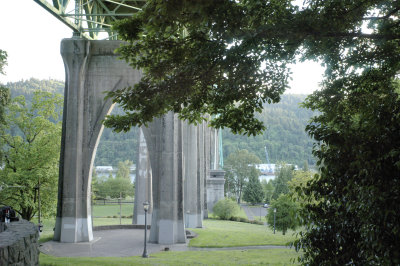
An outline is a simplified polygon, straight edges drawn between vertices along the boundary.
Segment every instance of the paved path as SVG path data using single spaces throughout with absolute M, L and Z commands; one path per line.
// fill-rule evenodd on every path
M 247 216 L 248 220 L 252 221 L 253 219 L 254 221 L 254 215 L 250 208 L 246 205 L 244 204 L 239 205 L 242 207 L 245 212 Z
M 241 204 L 241 206 L 245 212 L 249 220 L 255 220 L 255 217 L 253 216 L 260 216 L 265 217 L 267 213 L 267 209 L 260 206 L 252 207 L 250 207 L 246 204 Z M 262 218 L 262 220 L 263 220 L 265 221 L 266 220 Z
M 116 229 L 112 230 L 94 231 L 94 241 L 87 243 L 63 243 L 51 241 L 41 244 L 40 251 L 46 254 L 61 257 L 115 257 L 138 256 L 142 255 L 144 243 L 144 233 L 143 229 Z M 283 246 L 256 246 L 236 247 L 214 248 L 201 248 L 189 247 L 188 243 L 184 244 L 165 245 L 153 244 L 148 243 L 147 248 L 148 254 L 165 251 L 167 249 L 171 251 L 200 251 L 223 250 L 238 250 L 261 249 L 287 248 Z

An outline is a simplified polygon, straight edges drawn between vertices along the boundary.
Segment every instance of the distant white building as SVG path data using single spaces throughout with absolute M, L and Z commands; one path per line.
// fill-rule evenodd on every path
M 113 167 L 111 166 L 96 166 L 95 168 L 96 172 L 111 172 L 113 171 Z
M 276 169 L 276 164 L 257 164 L 255 165 L 256 169 L 260 170 L 261 174 L 264 175 L 275 175 Z

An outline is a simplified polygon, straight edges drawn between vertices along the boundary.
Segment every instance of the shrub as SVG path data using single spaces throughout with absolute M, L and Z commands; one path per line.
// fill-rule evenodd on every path
M 276 219 L 275 223 L 277 231 L 282 231 L 283 235 L 285 235 L 286 231 L 289 229 L 295 230 L 300 224 L 298 219 L 297 214 L 299 208 L 297 204 L 291 200 L 291 198 L 287 195 L 281 194 L 277 200 L 273 200 L 271 204 L 267 215 L 267 219 L 269 227 L 272 228 L 274 227 L 274 213 L 273 211 L 276 207 Z
M 240 222 L 250 223 L 248 222 L 250 221 L 246 218 L 240 217 Z
M 232 217 L 239 212 L 239 207 L 236 202 L 226 198 L 219 201 L 214 205 L 213 210 L 214 215 L 218 216 L 220 219 L 224 220 L 228 220 Z

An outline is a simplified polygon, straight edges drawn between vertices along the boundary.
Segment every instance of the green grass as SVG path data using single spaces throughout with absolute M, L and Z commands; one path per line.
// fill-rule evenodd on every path
M 53 229 L 55 225 L 55 219 L 43 219 L 42 222 L 43 226 L 42 233 L 41 231 L 39 242 L 41 243 L 46 242 L 52 240 L 54 233 Z M 110 225 L 119 225 L 120 223 L 120 219 L 118 218 L 93 218 L 93 226 Z M 121 224 L 132 224 L 132 218 L 122 218 L 121 220 Z M 38 222 L 34 220 L 32 222 L 36 223 Z
M 204 220 L 203 224 L 205 228 L 191 229 L 198 234 L 198 237 L 191 240 L 190 242 L 190 246 L 199 247 L 226 247 L 243 246 L 266 245 L 285 245 L 290 242 L 295 240 L 294 231 L 289 230 L 284 236 L 280 231 L 273 235 L 273 231 L 266 226 L 253 224 L 229 221 L 215 220 L 208 219 L 210 220 Z
M 268 250 L 242 250 L 220 251 L 197 251 L 175 252 L 162 252 L 151 254 L 149 258 L 145 259 L 139 256 L 129 257 L 101 257 L 91 258 L 87 257 L 67 258 L 56 257 L 40 254 L 40 265 L 44 266 L 45 265 L 103 265 L 248 265 L 252 264 L 275 265 L 292 265 L 294 259 L 298 258 L 298 253 L 290 249 L 270 249 Z
M 110 225 L 119 225 L 120 223 L 120 219 L 118 218 L 94 218 L 93 221 L 93 226 Z M 121 220 L 121 224 L 125 225 L 128 224 L 132 224 L 132 218 L 122 218 Z
M 93 217 L 101 217 L 114 216 L 114 215 L 119 217 L 120 207 L 120 205 L 116 204 L 112 204 L 108 205 L 93 205 L 92 208 L 92 213 Z M 121 206 L 122 212 L 122 216 L 128 216 L 133 215 L 133 204 L 122 204 Z
M 239 214 L 234 215 L 237 217 L 247 218 L 246 219 L 248 218 L 243 208 L 241 206 L 238 213 Z
M 129 257 L 97 257 L 93 258 L 85 257 L 55 257 L 43 254 L 40 254 L 40 265 L 139 265 L 247 265 L 252 264 L 275 265 L 291 265 L 294 260 L 300 255 L 292 249 L 281 248 L 281 249 L 245 250 L 197 251 L 175 252 L 161 252 L 150 255 L 150 258 L 144 259 L 139 256 Z M 193 229 L 199 236 L 190 241 L 190 246 L 199 247 L 225 247 L 255 245 L 284 245 L 288 242 L 294 240 L 293 231 L 289 231 L 284 237 L 279 231 L 275 235 L 266 226 L 244 223 L 228 221 L 214 220 L 204 220 L 204 229 Z M 45 227 L 41 237 L 40 242 L 50 241 L 53 235 L 54 220 L 44 220 Z M 97 225 L 119 224 L 119 218 L 94 218 L 94 224 Z M 126 218 L 121 220 L 123 224 L 130 224 L 132 219 Z

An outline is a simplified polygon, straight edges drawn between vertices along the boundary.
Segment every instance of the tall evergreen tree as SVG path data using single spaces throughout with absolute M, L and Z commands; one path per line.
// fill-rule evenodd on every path
M 258 177 L 259 175 L 259 171 L 255 169 L 253 169 L 257 171 L 249 177 L 249 180 L 243 192 L 243 200 L 250 203 L 255 206 L 256 203 L 260 203 L 263 201 L 264 197 L 264 193 L 263 188 L 260 182 Z
M 242 195 L 243 190 L 247 182 L 248 178 L 252 176 L 255 172 L 259 172 L 255 168 L 254 164 L 260 163 L 260 159 L 255 155 L 250 153 L 246 150 L 239 150 L 229 155 L 225 162 L 224 168 L 228 173 L 227 177 L 228 181 L 231 185 L 230 189 L 236 196 L 238 204 L 240 203 Z
M 281 194 L 285 194 L 285 195 L 289 193 L 289 188 L 288 183 L 293 177 L 293 166 L 284 164 L 281 164 L 280 169 L 279 168 L 277 177 L 275 181 L 275 189 L 271 198 L 276 200 Z

